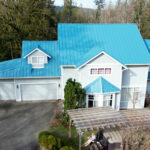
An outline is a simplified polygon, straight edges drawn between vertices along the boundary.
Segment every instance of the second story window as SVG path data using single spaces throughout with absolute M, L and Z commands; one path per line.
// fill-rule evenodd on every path
M 98 74 L 98 69 L 96 68 L 92 68 L 91 70 L 91 74 L 94 75 L 94 74 Z
M 44 64 L 44 57 L 40 56 L 33 56 L 32 59 L 32 64 Z
M 100 75 L 107 74 L 111 74 L 111 68 L 91 68 L 90 73 L 92 75 Z
M 98 74 L 104 74 L 105 73 L 104 68 L 98 68 Z
M 105 74 L 111 74 L 111 68 L 105 68 Z

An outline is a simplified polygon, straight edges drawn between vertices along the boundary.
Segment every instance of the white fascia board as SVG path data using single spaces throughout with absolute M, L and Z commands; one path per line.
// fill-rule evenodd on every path
M 35 48 L 35 49 L 25 56 L 23 57 L 26 58 L 27 57 L 37 50 L 38 51 L 42 52 L 44 54 L 48 57 L 50 58 L 52 57 L 48 55 L 38 48 Z
M 118 63 L 126 69 L 129 69 L 124 65 L 122 64 L 118 61 L 106 53 L 107 52 L 102 51 L 102 52 L 92 58 L 86 62 L 82 65 L 77 68 L 80 69 L 81 68 L 96 58 L 102 54 L 106 55 L 107 56 L 113 60 L 114 61 Z
M 150 66 L 150 64 L 124 64 L 127 66 Z
M 102 93 L 86 93 L 86 95 L 104 95 L 109 94 L 120 93 L 120 91 L 116 91 L 116 92 Z
M 42 79 L 47 78 L 54 79 L 58 79 L 62 77 L 58 76 L 51 76 L 49 77 L 16 77 L 4 78 L 0 78 L 1 79 Z

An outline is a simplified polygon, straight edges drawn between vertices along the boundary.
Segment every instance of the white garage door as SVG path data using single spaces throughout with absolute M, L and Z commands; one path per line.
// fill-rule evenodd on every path
M 57 84 L 53 83 L 49 83 L 51 84 L 22 84 L 21 87 L 21 94 L 22 100 L 53 100 L 57 99 Z
M 15 89 L 14 91 L 15 87 L 14 89 L 14 83 L 0 83 L 0 100 L 15 100 Z

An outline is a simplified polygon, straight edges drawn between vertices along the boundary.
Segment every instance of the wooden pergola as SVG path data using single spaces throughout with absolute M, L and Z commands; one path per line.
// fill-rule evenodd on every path
M 85 131 L 99 129 L 99 128 L 108 129 L 113 128 L 117 129 L 130 128 L 149 127 L 150 125 L 150 109 L 147 108 L 143 109 L 136 109 L 126 110 L 116 111 L 114 110 L 110 107 L 99 107 L 95 108 L 86 108 L 69 110 L 67 111 L 69 116 L 70 116 L 70 124 L 72 121 L 77 130 L 79 134 L 79 149 L 81 149 L 81 136 Z

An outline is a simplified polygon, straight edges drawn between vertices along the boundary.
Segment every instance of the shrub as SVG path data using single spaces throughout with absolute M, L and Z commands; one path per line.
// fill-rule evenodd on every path
M 43 147 L 49 150 L 56 150 L 61 148 L 62 146 L 62 140 L 60 138 L 56 138 L 52 135 L 49 134 L 48 131 L 44 131 L 40 133 L 39 136 L 39 140 L 40 148 L 44 148 Z
M 57 138 L 57 147 L 60 149 L 62 146 L 62 140 L 59 138 Z
M 71 147 L 65 146 L 60 149 L 61 150 L 75 150 Z
M 64 112 L 63 117 L 60 121 L 61 125 L 64 126 L 68 126 L 69 122 L 69 115 L 65 113 Z

